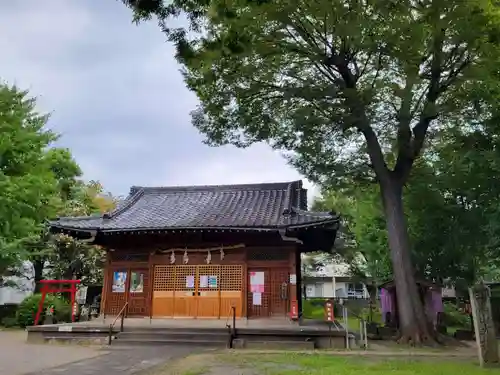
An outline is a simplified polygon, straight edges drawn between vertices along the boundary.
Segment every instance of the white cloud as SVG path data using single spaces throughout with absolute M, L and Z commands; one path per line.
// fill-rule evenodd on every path
M 268 182 L 294 180 L 302 177 L 278 154 L 262 143 L 244 150 L 232 147 L 210 148 L 203 144 L 201 137 L 191 125 L 189 113 L 196 105 L 196 98 L 185 87 L 173 56 L 173 48 L 164 42 L 164 37 L 154 23 L 137 26 L 131 23 L 131 13 L 121 2 L 108 0 L 25 0 L 0 2 L 0 77 L 27 89 L 39 99 L 40 109 L 53 112 L 49 126 L 62 134 L 60 144 L 69 147 L 84 170 L 86 178 L 100 181 L 115 194 L 126 194 L 131 185 L 182 185 Z M 310 200 L 316 191 L 304 180 Z

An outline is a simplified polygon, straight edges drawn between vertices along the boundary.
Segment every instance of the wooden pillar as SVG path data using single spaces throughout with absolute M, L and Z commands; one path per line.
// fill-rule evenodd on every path
M 300 249 L 296 244 L 291 251 L 291 258 L 293 259 L 291 265 L 291 273 L 295 274 L 296 285 L 290 285 L 293 290 L 294 296 L 297 301 L 298 305 L 298 312 L 300 317 L 302 309 L 302 289 L 301 260 Z
M 248 278 L 249 280 L 248 273 L 248 248 L 245 246 L 242 251 L 244 252 L 243 259 L 244 259 L 243 268 L 243 273 L 242 278 L 243 276 L 242 285 L 242 316 L 248 319 L 248 310 L 249 312 L 248 305 Z
M 101 293 L 101 312 L 104 316 L 105 318 L 106 314 L 106 307 L 108 295 L 108 293 L 110 278 L 109 274 L 110 270 L 110 256 L 109 252 L 106 252 L 106 258 L 103 277 L 103 285 Z
M 300 285 L 299 280 L 300 274 L 297 272 L 300 267 L 300 255 L 299 257 L 298 268 L 297 266 L 297 247 L 293 246 L 290 250 L 289 255 L 289 263 L 290 267 L 289 268 L 290 278 L 289 283 L 290 281 L 289 290 L 290 295 L 289 298 L 289 302 L 296 300 L 298 303 L 298 310 L 300 313 L 301 299 L 300 291 L 298 288 Z M 290 313 L 290 304 L 289 304 L 287 312 Z
M 149 273 L 148 277 L 149 281 L 149 301 L 146 303 L 149 303 L 149 316 L 150 320 L 152 319 L 153 309 L 153 297 L 155 277 L 154 268 L 154 252 L 150 252 L 148 260 L 148 265 Z

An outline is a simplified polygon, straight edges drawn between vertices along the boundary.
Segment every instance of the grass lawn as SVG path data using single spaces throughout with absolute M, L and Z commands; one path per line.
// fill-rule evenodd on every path
M 367 356 L 362 354 L 345 356 L 320 353 L 305 354 L 289 353 L 247 353 L 242 352 L 225 352 L 193 355 L 163 367 L 154 369 L 147 375 L 280 375 L 361 375 L 365 374 L 374 375 L 455 375 L 461 373 L 469 375 L 478 375 L 499 374 L 499 369 L 482 369 L 468 358 L 457 358 L 446 360 L 438 358 L 396 359 L 387 357 Z
M 303 300 L 303 313 L 305 318 L 310 319 L 324 320 L 324 307 L 317 304 L 314 304 L 312 300 Z M 358 318 L 351 314 L 348 314 L 348 318 L 346 323 L 342 318 L 342 316 L 336 317 L 338 321 L 348 327 L 349 331 L 354 332 L 359 332 L 360 328 L 360 322 Z M 375 310 L 373 317 L 373 321 L 380 324 L 382 320 L 381 314 Z
M 313 304 L 312 301 L 308 300 L 303 300 L 303 316 L 308 319 L 312 319 L 323 320 L 325 316 L 324 315 L 324 307 Z

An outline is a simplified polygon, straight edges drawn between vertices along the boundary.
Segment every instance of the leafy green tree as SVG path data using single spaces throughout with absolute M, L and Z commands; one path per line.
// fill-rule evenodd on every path
M 57 138 L 55 134 L 44 128 L 48 117 L 36 112 L 34 99 L 29 97 L 27 92 L 4 84 L 0 84 L 0 275 L 9 274 L 26 257 L 25 244 L 38 237 L 43 228 L 43 224 L 40 218 L 40 213 L 53 204 L 57 191 L 56 182 L 45 157 L 47 147 Z M 0 277 L 0 283 L 4 280 Z
M 53 199 L 39 211 L 38 222 L 45 224 L 46 221 L 60 215 L 67 210 L 68 203 L 76 198 L 77 186 L 83 183 L 79 180 L 83 172 L 73 158 L 69 150 L 60 148 L 49 148 L 43 155 L 44 161 L 52 174 L 54 178 L 54 185 L 55 187 Z M 32 263 L 33 269 L 33 280 L 36 286 L 36 291 L 38 291 L 40 284 L 38 282 L 44 278 L 44 271 L 47 267 L 49 258 L 53 255 L 52 237 L 47 228 L 44 224 L 43 230 L 29 242 L 25 243 L 26 259 Z
M 451 255 L 444 260 L 444 256 L 440 254 L 441 261 L 447 261 L 451 268 L 449 272 L 456 272 L 453 276 L 455 280 L 462 279 L 468 286 L 477 281 L 495 278 L 496 270 L 500 265 L 500 228 L 498 224 L 500 217 L 500 187 L 497 182 L 500 171 L 500 147 L 498 119 L 496 114 L 490 120 L 482 121 L 479 125 L 458 129 L 445 133 L 433 156 L 434 162 L 434 173 L 437 181 L 436 185 L 445 204 L 441 214 L 441 223 L 447 223 L 445 227 L 441 226 L 441 238 L 447 239 L 442 245 L 443 252 Z M 433 243 L 439 241 L 436 229 Z M 440 223 L 434 219 L 434 227 L 438 228 Z
M 82 173 L 68 149 L 50 147 L 58 135 L 44 128 L 49 116 L 37 114 L 36 109 L 36 101 L 28 96 L 27 92 L 5 85 L 0 85 L 0 285 L 5 284 L 5 276 L 20 275 L 20 262 L 27 260 L 32 262 L 34 270 L 34 281 L 38 284 L 48 266 L 52 277 L 61 277 L 67 274 L 67 269 L 73 269 L 91 282 L 98 282 L 103 254 L 102 249 L 74 240 L 63 239 L 49 233 L 46 226 L 46 221 L 60 215 L 88 215 L 112 209 L 116 200 L 110 195 L 104 193 L 101 185 L 94 181 L 85 184 L 80 178 Z
M 341 250 L 340 254 L 348 266 L 351 274 L 356 278 L 368 285 L 376 286 L 392 277 L 392 272 L 388 250 L 387 233 L 378 191 L 375 186 L 357 186 L 353 184 L 349 189 L 331 190 L 325 190 L 323 196 L 315 200 L 313 208 L 319 210 L 342 212 L 342 218 L 341 235 L 349 239 Z M 370 288 L 372 292 L 376 288 Z
M 153 0 L 122 0 L 135 11 L 136 21 L 155 16 L 169 40 L 175 43 L 188 87 L 196 93 L 202 104 L 193 114 L 193 124 L 204 134 L 211 145 L 233 144 L 241 147 L 264 140 L 274 148 L 288 151 L 291 162 L 310 179 L 319 183 L 337 184 L 355 179 L 374 180 L 379 184 L 398 296 L 402 341 L 422 342 L 432 338 L 417 291 L 410 256 L 410 245 L 402 198 L 403 190 L 415 161 L 422 152 L 427 136 L 445 125 L 459 126 L 479 108 L 485 108 L 480 99 L 491 94 L 491 85 L 497 85 L 498 79 L 491 74 L 498 59 L 498 19 L 495 2 L 491 0 L 434 0 L 368 1 L 346 0 L 260 0 L 175 0 L 168 2 Z M 182 27 L 172 19 L 186 15 L 190 26 Z
M 47 242 L 48 254 L 46 259 L 50 272 L 51 277 L 58 279 L 70 279 L 74 276 L 78 277 L 85 285 L 102 283 L 102 269 L 105 259 L 105 252 L 102 248 L 63 234 L 53 234 Z M 111 210 L 115 207 L 117 201 L 110 193 L 104 193 L 104 189 L 100 183 L 96 181 L 92 181 L 85 183 L 79 181 L 73 187 L 71 198 L 65 202 L 64 210 L 61 215 L 68 216 L 85 216 L 97 214 L 102 214 Z
M 86 285 L 102 283 L 102 268 L 105 257 L 105 251 L 99 247 L 64 234 L 52 234 L 47 229 L 35 242 L 31 244 L 30 259 L 34 267 L 34 279 L 38 290 L 40 280 L 45 276 L 55 279 L 70 279 L 76 276 Z M 70 175 L 66 180 L 69 184 L 59 182 L 59 186 L 69 186 L 68 190 L 61 191 L 61 201 L 58 207 L 58 216 L 87 216 L 97 214 L 102 214 L 114 208 L 117 200 L 109 193 L 104 193 L 103 187 L 99 182 L 93 181 L 86 183 Z M 71 168 L 65 168 L 66 171 L 75 171 Z
M 449 283 L 463 291 L 479 280 L 496 280 L 500 263 L 498 247 L 498 212 L 500 192 L 495 180 L 500 164 L 496 135 L 487 133 L 484 126 L 480 135 L 477 131 L 464 134 L 447 134 L 433 146 L 432 158 L 419 159 L 404 194 L 407 220 L 412 244 L 412 261 L 419 276 L 434 281 Z M 353 273 L 362 276 L 374 275 L 376 283 L 393 277 L 387 253 L 388 244 L 382 208 L 377 196 L 376 186 L 353 185 L 350 189 L 325 191 L 322 198 L 315 201 L 316 209 L 343 212 L 343 231 L 349 232 L 353 239 L 350 248 L 343 253 L 346 260 L 352 262 L 353 254 L 362 253 L 366 261 L 360 268 L 357 262 L 351 266 Z

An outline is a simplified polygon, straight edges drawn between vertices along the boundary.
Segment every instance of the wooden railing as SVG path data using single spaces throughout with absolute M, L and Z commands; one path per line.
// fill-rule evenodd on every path
M 235 306 L 231 306 L 230 311 L 227 317 L 226 322 L 226 326 L 228 329 L 228 348 L 232 348 L 233 346 L 233 341 L 236 336 L 236 308 Z M 232 318 L 232 327 L 231 324 L 228 324 L 229 318 Z
M 120 332 L 123 332 L 124 328 L 124 322 L 125 312 L 128 305 L 128 302 L 126 302 L 112 323 L 110 324 L 109 329 L 108 341 L 108 345 L 111 345 L 114 325 L 115 325 L 119 318 L 121 318 L 120 323 Z

